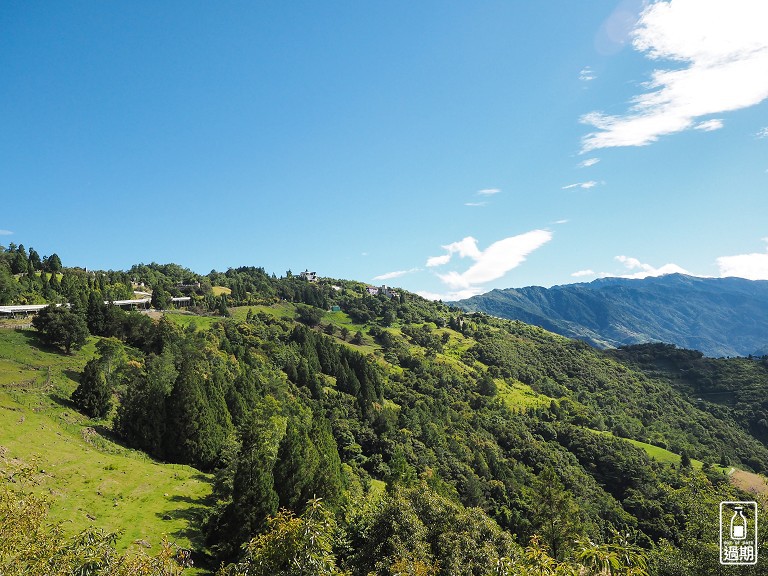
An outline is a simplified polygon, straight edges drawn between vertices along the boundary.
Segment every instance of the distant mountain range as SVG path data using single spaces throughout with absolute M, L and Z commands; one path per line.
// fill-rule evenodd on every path
M 754 281 L 738 278 L 703 278 L 677 274 L 640 279 L 605 278 L 586 283 L 556 286 L 550 288 L 534 287 L 498 290 L 453 303 L 466 311 L 480 311 L 503 318 L 520 320 L 569 337 L 581 339 L 597 347 L 604 348 L 650 342 L 663 342 L 698 350 L 710 357 L 758 355 L 768 354 L 768 281 Z

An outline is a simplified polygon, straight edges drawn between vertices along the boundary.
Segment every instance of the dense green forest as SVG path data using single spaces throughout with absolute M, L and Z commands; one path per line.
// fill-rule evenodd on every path
M 0 253 L 0 303 L 68 303 L 72 306 L 48 307 L 34 318 L 34 341 L 69 356 L 92 345 L 69 400 L 105 433 L 161 462 L 188 464 L 212 476 L 212 496 L 198 527 L 201 545 L 181 558 L 166 545 L 159 554 L 121 555 L 108 534 L 90 531 L 71 539 L 45 517 L 45 504 L 33 499 L 10 471 L 3 474 L 0 527 L 0 573 L 8 566 L 51 562 L 51 573 L 113 574 L 172 574 L 186 570 L 188 558 L 200 569 L 223 574 L 475 575 L 580 574 L 740 574 L 739 568 L 721 568 L 718 559 L 718 504 L 722 500 L 754 499 L 728 481 L 729 467 L 764 473 L 768 468 L 765 359 L 704 360 L 698 353 L 660 346 L 604 352 L 526 324 L 463 311 L 399 290 L 369 291 L 366 283 L 322 278 L 315 283 L 288 272 L 279 278 L 253 266 L 199 275 L 176 265 L 138 265 L 123 273 L 63 267 L 58 256 L 41 258 L 31 249 L 13 245 Z M 186 312 L 155 317 L 111 305 L 109 301 L 130 298 L 134 291 L 150 293 L 155 309 L 171 308 L 169 296 L 190 295 L 194 303 Z M 22 519 L 38 539 L 8 536 Z M 678 455 L 671 464 L 650 457 L 653 447 Z M 759 563 L 749 574 L 768 573 Z

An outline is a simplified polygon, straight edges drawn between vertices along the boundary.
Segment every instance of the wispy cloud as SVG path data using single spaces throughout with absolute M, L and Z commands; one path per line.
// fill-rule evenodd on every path
M 619 275 L 610 274 L 610 276 L 617 276 L 623 278 L 630 278 L 639 279 L 649 277 L 653 277 L 676 273 L 691 275 L 691 273 L 676 264 L 669 263 L 657 268 L 649 264 L 641 262 L 635 258 L 621 255 L 614 258 L 623 264 L 626 269 L 636 271 L 626 274 L 617 274 Z
M 592 126 L 597 130 L 583 137 L 582 152 L 609 147 L 647 145 L 664 136 L 696 127 L 696 118 L 741 109 L 757 105 L 768 97 L 768 36 L 765 32 L 765 23 L 768 19 L 768 3 L 760 0 L 671 0 L 653 2 L 643 12 L 632 33 L 634 48 L 654 60 L 668 60 L 681 63 L 682 67 L 655 70 L 645 86 L 648 91 L 633 98 L 628 112 L 623 115 L 609 115 L 602 112 L 592 112 L 582 117 L 584 123 Z
M 477 240 L 472 237 L 466 237 L 460 241 L 442 246 L 443 249 L 447 251 L 447 254 L 428 258 L 425 266 L 432 267 L 439 266 L 449 263 L 454 253 L 458 253 L 460 257 L 469 257 L 473 259 L 477 259 L 481 253 L 477 247 Z
M 525 261 L 528 255 L 551 240 L 553 233 L 543 230 L 536 230 L 522 234 L 506 238 L 493 243 L 484 250 L 479 250 L 476 238 L 468 237 L 443 247 L 448 253 L 444 255 L 429 258 L 426 265 L 430 267 L 447 264 L 455 254 L 472 259 L 475 263 L 462 273 L 453 271 L 437 275 L 451 290 L 475 291 L 479 293 L 482 285 L 499 278 Z
M 0 229 L 0 235 L 10 235 L 14 234 L 13 231 L 2 229 Z
M 485 189 L 481 189 L 475 192 L 475 196 L 478 196 L 486 198 L 499 194 L 502 190 L 498 188 L 487 188 Z M 483 200 L 479 201 L 475 201 L 465 202 L 464 206 L 471 207 L 483 207 L 489 204 L 489 200 Z
M 595 274 L 594 270 L 589 269 L 585 269 L 585 270 L 576 271 L 571 274 L 572 277 L 577 277 L 594 276 Z
M 564 190 L 576 188 L 588 189 L 592 188 L 598 184 L 596 181 L 590 180 L 590 181 L 575 183 L 564 186 L 561 188 Z
M 760 139 L 767 138 L 768 138 L 768 127 L 763 128 L 757 132 L 756 137 Z
M 555 220 L 554 224 L 560 225 L 568 223 L 570 221 L 567 219 L 561 219 L 556 221 Z
M 579 164 L 579 167 L 584 168 L 593 166 L 601 161 L 600 160 L 599 158 L 594 157 L 585 160 Z
M 407 270 L 400 270 L 386 273 L 374 277 L 373 280 L 388 280 L 401 277 L 405 275 L 420 271 L 420 268 L 414 268 Z
M 579 80 L 587 82 L 596 79 L 596 76 L 593 70 L 588 66 L 582 69 L 579 74 Z
M 450 292 L 440 293 L 425 291 L 417 291 L 416 293 L 424 298 L 431 300 L 441 300 L 447 302 L 462 300 L 483 293 L 484 290 L 480 288 L 471 288 L 473 289 L 459 290 Z
M 694 129 L 705 131 L 712 131 L 720 129 L 724 126 L 722 119 L 712 119 L 710 120 L 699 123 L 694 126 Z
M 452 254 L 448 252 L 448 254 L 437 256 L 427 258 L 426 267 L 435 267 L 440 266 L 446 264 L 451 261 Z
M 768 280 L 768 246 L 767 251 L 762 253 L 754 253 L 730 256 L 719 257 L 716 261 L 720 272 L 720 276 L 725 277 L 734 276 L 754 280 Z M 763 241 L 768 242 L 768 238 L 763 238 Z

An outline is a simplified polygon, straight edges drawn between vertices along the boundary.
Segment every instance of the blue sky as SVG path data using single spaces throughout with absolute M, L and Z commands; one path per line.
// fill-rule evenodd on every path
M 761 0 L 479 2 L 350 0 L 343 2 L 2 2 L 0 10 L 0 244 L 21 243 L 43 254 L 58 253 L 65 264 L 119 270 L 140 262 L 176 262 L 201 273 L 243 265 L 260 265 L 277 274 L 309 268 L 322 275 L 399 286 L 434 297 L 455 298 L 498 288 L 589 281 L 605 275 L 645 275 L 679 271 L 705 276 L 733 275 L 768 279 L 768 146 L 768 5 Z

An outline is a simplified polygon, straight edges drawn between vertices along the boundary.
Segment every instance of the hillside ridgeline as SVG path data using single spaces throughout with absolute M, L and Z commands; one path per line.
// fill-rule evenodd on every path
M 651 342 L 671 343 L 683 348 L 699 350 L 710 357 L 762 355 L 768 346 L 768 281 L 753 281 L 737 278 L 702 278 L 675 274 L 655 278 L 635 279 L 606 278 L 587 283 L 554 286 L 548 289 L 540 287 L 498 290 L 457 302 L 456 306 L 467 311 L 480 311 L 499 317 L 524 321 L 565 336 L 580 339 L 600 348 L 615 347 Z
M 629 359 L 613 356 L 530 325 L 462 311 L 401 291 L 370 294 L 365 284 L 328 278 L 313 282 L 288 274 L 280 278 L 250 266 L 202 277 L 174 265 L 140 265 L 130 271 L 96 274 L 65 268 L 47 288 L 49 295 L 73 303 L 72 309 L 36 323 L 40 331 L 0 332 L 0 340 L 14 340 L 0 350 L 6 407 L 0 411 L 0 445 L 9 445 L 3 458 L 33 459 L 20 439 L 20 411 L 36 409 L 36 418 L 61 420 L 66 396 L 81 414 L 67 421 L 75 433 L 88 428 L 88 449 L 112 451 L 115 440 L 164 462 L 203 469 L 211 487 L 184 529 L 197 567 L 214 571 L 224 562 L 223 574 L 470 574 L 479 576 L 566 573 L 596 574 L 609 562 L 615 574 L 715 574 L 718 502 L 745 498 L 719 466 L 768 471 L 768 447 L 756 430 L 735 424 L 736 412 L 715 413 L 665 373 L 649 373 Z M 193 293 L 194 313 L 166 312 L 160 321 L 104 303 L 104 290 L 129 291 L 134 282 L 164 294 Z M 45 332 L 84 322 L 90 335 L 69 353 Z M 57 370 L 45 385 L 26 386 L 11 374 L 36 372 L 58 358 L 71 367 Z M 14 277 L 17 298 L 42 299 L 41 276 Z M 120 507 L 100 512 L 98 523 L 120 518 Z M 101 463 L 100 478 L 109 479 L 113 470 Z M 15 498 L 20 486 L 3 493 Z M 160 533 L 144 537 L 159 543 Z M 666 461 L 651 458 L 655 449 Z

